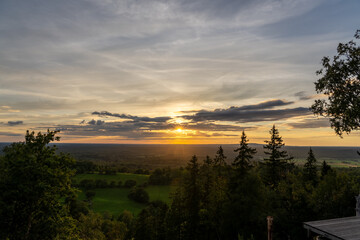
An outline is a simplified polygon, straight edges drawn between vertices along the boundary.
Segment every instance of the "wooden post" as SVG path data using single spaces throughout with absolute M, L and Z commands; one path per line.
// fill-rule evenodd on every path
M 272 230 L 273 218 L 272 216 L 268 216 L 267 219 L 268 236 L 268 240 L 272 240 Z

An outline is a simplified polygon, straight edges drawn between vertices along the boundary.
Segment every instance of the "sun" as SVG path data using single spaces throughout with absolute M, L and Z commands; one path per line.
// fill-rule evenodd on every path
M 176 131 L 178 133 L 182 133 L 183 131 L 183 129 L 179 128 L 177 128 Z

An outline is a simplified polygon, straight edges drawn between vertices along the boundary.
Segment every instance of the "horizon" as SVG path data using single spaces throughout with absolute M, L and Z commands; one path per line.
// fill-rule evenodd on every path
M 326 118 L 314 116 L 309 109 L 315 100 L 325 97 L 316 93 L 314 83 L 319 77 L 314 73 L 321 68 L 321 59 L 325 56 L 335 56 L 338 43 L 351 41 L 358 27 L 360 1 L 352 0 L 347 1 L 333 0 L 269 1 L 201 0 L 193 2 L 181 1 L 137 1 L 121 0 L 101 1 L 89 0 L 52 2 L 44 0 L 26 0 L 17 1 L 5 0 L 0 2 L 0 30 L 3 34 L 0 43 L 0 142 L 11 142 L 22 141 L 26 130 L 35 131 L 60 130 L 61 143 L 106 144 L 213 144 L 218 145 L 237 144 L 244 129 L 250 143 L 259 144 L 269 138 L 269 129 L 275 124 L 287 146 L 360 147 L 359 132 L 354 132 L 341 138 L 335 134 Z

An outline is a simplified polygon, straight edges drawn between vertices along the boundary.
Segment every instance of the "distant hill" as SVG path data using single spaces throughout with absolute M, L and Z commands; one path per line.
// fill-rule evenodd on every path
M 158 167 L 168 167 L 185 166 L 192 155 L 197 155 L 201 162 L 208 154 L 212 158 L 220 145 L 147 145 L 125 144 L 70 144 L 62 143 L 57 145 L 60 151 L 69 153 L 78 160 L 89 160 L 106 164 L 122 164 L 134 167 L 147 167 L 151 168 Z M 360 157 L 356 151 L 360 149 L 355 147 L 312 147 L 316 157 L 320 161 L 325 160 L 331 164 L 337 166 L 360 166 Z M 310 147 L 296 146 L 286 146 L 285 149 L 294 157 L 294 161 L 303 165 Z M 229 163 L 234 159 L 237 153 L 234 152 L 238 145 L 228 144 L 222 146 Z M 263 152 L 263 145 L 257 144 L 251 144 L 251 146 L 256 148 L 258 153 L 255 156 L 255 160 L 262 160 L 265 155 Z M 0 143 L 0 150 L 10 143 Z

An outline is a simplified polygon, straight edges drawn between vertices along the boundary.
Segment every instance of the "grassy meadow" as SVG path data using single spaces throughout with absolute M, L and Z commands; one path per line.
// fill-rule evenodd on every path
M 130 193 L 130 188 L 121 187 L 123 188 L 99 188 L 91 190 L 96 192 L 96 194 L 92 201 L 92 209 L 96 212 L 102 213 L 107 212 L 117 216 L 125 210 L 129 211 L 136 215 L 147 205 L 138 203 L 131 200 L 126 196 Z M 117 182 L 122 180 L 123 184 L 126 180 L 135 180 L 137 183 L 137 185 L 147 182 L 149 175 L 145 175 L 128 173 L 118 173 L 115 175 L 83 174 L 78 174 L 73 178 L 78 182 L 84 179 L 91 179 L 95 180 L 100 179 L 108 181 L 108 182 L 113 181 Z M 170 204 L 170 193 L 176 189 L 176 186 L 156 186 L 150 185 L 144 188 L 148 193 L 151 201 L 160 200 L 169 204 Z M 86 199 L 84 190 L 80 189 L 78 196 L 79 200 L 83 200 Z

